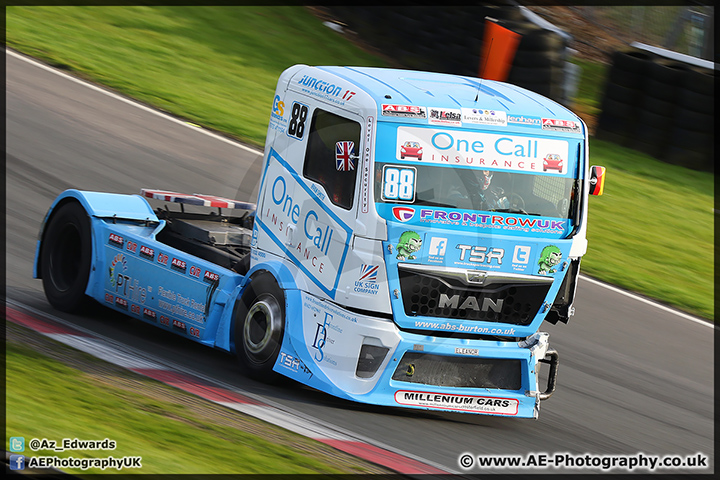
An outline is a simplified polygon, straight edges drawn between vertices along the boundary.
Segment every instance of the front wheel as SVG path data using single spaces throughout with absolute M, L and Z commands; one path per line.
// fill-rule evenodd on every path
M 283 293 L 270 273 L 262 273 L 251 280 L 240 300 L 236 305 L 234 315 L 234 336 L 236 353 L 241 363 L 250 377 L 271 384 L 279 379 L 280 375 L 273 371 L 273 367 L 278 356 L 281 348 L 285 324 L 285 299 Z
M 75 312 L 80 310 L 88 304 L 90 298 L 85 295 L 90 272 L 92 247 L 90 220 L 84 208 L 78 202 L 72 201 L 60 206 L 50 219 L 45 232 L 40 253 L 41 268 L 40 268 L 45 294 L 49 302 L 54 308 L 66 312 Z

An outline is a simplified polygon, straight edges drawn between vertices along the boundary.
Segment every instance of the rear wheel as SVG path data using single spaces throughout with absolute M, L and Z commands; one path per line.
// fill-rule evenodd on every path
M 89 303 L 90 298 L 85 295 L 91 266 L 91 258 L 92 248 L 91 239 L 90 220 L 84 208 L 78 202 L 72 201 L 60 206 L 51 218 L 45 232 L 40 254 L 42 279 L 45 294 L 50 304 L 57 309 L 66 312 L 73 312 L 78 311 Z
M 235 347 L 238 358 L 250 377 L 264 382 L 271 383 L 279 379 L 280 375 L 273 371 L 273 367 L 278 356 L 281 348 L 285 324 L 285 299 L 283 293 L 270 273 L 262 273 L 253 278 L 240 300 L 236 305 L 234 315 L 234 331 Z

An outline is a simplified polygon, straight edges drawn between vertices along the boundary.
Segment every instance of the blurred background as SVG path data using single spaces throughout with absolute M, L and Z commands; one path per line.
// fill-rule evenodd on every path
M 578 6 L 548 5 L 544 2 L 501 0 L 474 6 L 449 7 L 439 6 L 338 6 L 314 9 L 330 27 L 355 37 L 397 67 L 477 76 L 482 69 L 481 60 L 486 18 L 495 19 L 499 25 L 521 35 L 506 81 L 547 96 L 575 110 L 587 123 L 591 132 L 599 138 L 641 151 L 661 160 L 700 170 L 713 170 L 713 116 L 714 8 L 707 2 L 689 2 L 685 5 L 659 6 Z M 596 91 L 578 91 L 584 74 L 583 86 Z

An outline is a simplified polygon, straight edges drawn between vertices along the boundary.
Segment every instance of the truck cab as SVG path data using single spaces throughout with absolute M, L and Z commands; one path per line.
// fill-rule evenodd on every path
M 286 265 L 291 282 L 282 288 L 299 292 L 299 304 L 292 307 L 303 319 L 290 327 L 283 348 L 276 369 L 306 384 L 353 399 L 376 403 L 528 417 L 536 416 L 540 400 L 549 397 L 554 387 L 558 355 L 548 345 L 548 335 L 537 331 L 544 320 L 567 322 L 573 311 L 572 306 L 580 260 L 586 250 L 587 196 L 590 189 L 587 130 L 581 119 L 562 106 L 527 90 L 504 83 L 435 73 L 355 67 L 311 67 L 299 65 L 285 71 L 278 82 L 266 143 L 266 157 L 252 239 L 252 268 L 274 261 Z M 538 384 L 538 361 L 551 364 L 549 384 L 542 392 Z M 292 367 L 295 358 L 307 368 Z

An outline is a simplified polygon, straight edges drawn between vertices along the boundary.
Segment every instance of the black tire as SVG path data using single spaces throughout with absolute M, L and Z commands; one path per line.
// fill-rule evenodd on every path
M 639 90 L 644 88 L 644 83 L 646 82 L 646 78 L 644 75 L 632 72 L 629 72 L 615 68 L 612 68 L 609 73 L 608 78 L 608 84 L 616 84 L 627 88 Z
M 677 96 L 678 89 L 677 85 L 663 82 L 650 77 L 645 84 L 645 91 L 647 92 L 647 96 L 656 98 L 670 102 L 675 102 L 677 99 L 676 94 Z
M 714 115 L 714 104 L 715 106 L 714 96 L 702 94 L 685 88 L 678 91 L 678 104 L 684 108 L 690 110 L 700 113 Z
M 643 111 L 638 121 L 640 125 L 651 127 L 670 134 L 673 124 L 673 118 L 669 116 L 657 114 L 650 111 Z
M 551 67 L 543 68 L 527 68 L 516 65 L 513 64 L 508 76 L 508 82 L 523 86 L 526 84 L 545 83 L 549 84 L 552 80 L 552 71 Z
M 260 273 L 252 278 L 246 290 L 240 300 L 236 303 L 233 316 L 234 320 L 234 337 L 236 354 L 249 377 L 267 383 L 275 383 L 282 377 L 272 370 L 281 349 L 285 325 L 285 296 L 272 275 L 268 273 Z
M 710 133 L 714 132 L 714 116 L 710 114 L 705 114 L 685 109 L 679 109 L 674 117 L 674 124 L 679 127 L 692 131 L 703 133 Z
M 656 57 L 652 54 L 637 50 L 627 51 L 628 52 L 615 51 L 612 57 L 612 61 L 613 67 L 623 71 L 639 74 L 644 74 Z
M 701 72 L 692 70 L 685 73 L 682 78 L 681 85 L 683 88 L 688 89 L 698 94 L 711 97 L 714 96 L 714 77 L 712 74 L 708 74 Z
M 605 96 L 606 98 L 632 106 L 639 106 L 643 97 L 644 92 L 640 90 L 624 87 L 618 84 L 608 84 Z
M 58 310 L 66 312 L 78 312 L 88 305 L 91 299 L 85 293 L 91 268 L 92 244 L 90 221 L 88 214 L 80 204 L 73 200 L 59 206 L 50 219 L 43 236 L 40 255 L 40 268 L 45 295 L 51 305 Z
M 690 68 L 680 63 L 674 62 L 666 63 L 656 62 L 651 65 L 648 74 L 651 78 L 658 82 L 664 83 L 669 85 L 678 86 L 684 81 L 684 77 L 690 70 Z
M 647 112 L 658 115 L 666 116 L 671 122 L 677 109 L 677 106 L 675 102 L 670 101 L 654 96 L 648 95 L 644 97 L 642 105 L 641 115 Z
M 562 52 L 537 52 L 517 51 L 511 64 L 526 68 L 550 68 L 563 65 Z

